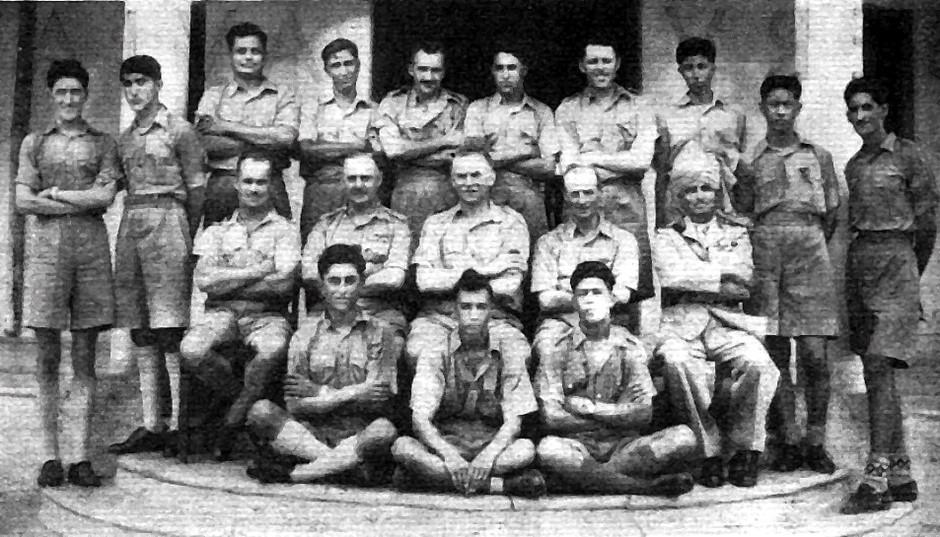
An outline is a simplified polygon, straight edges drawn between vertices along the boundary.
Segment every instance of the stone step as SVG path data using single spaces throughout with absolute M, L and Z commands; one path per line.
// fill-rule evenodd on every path
M 912 504 L 897 504 L 887 512 L 849 517 L 838 514 L 838 506 L 847 490 L 847 473 L 827 477 L 805 471 L 787 475 L 766 473 L 754 489 L 739 489 L 729 486 L 712 490 L 701 488 L 677 499 L 613 496 L 589 497 L 552 496 L 538 501 L 503 497 L 466 498 L 445 494 L 407 494 L 385 489 L 368 490 L 326 485 L 258 485 L 244 475 L 244 463 L 198 463 L 184 465 L 153 456 L 122 457 L 114 482 L 94 491 L 73 488 L 45 489 L 40 517 L 45 526 L 62 535 L 152 535 L 197 537 L 275 535 L 482 535 L 609 534 L 614 527 L 618 535 L 651 537 L 685 535 L 774 535 L 831 537 L 859 535 L 890 526 L 913 511 Z

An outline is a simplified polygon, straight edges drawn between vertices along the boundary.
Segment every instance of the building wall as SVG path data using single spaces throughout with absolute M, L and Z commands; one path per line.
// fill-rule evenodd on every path
M 16 51 L 19 20 L 17 3 L 5 2 L 0 4 L 0 44 L 0 109 L 0 184 L 0 260 L 0 329 L 11 327 L 13 322 L 13 306 L 11 302 L 13 286 L 12 279 L 12 263 L 11 218 L 13 206 L 12 187 L 13 174 L 12 163 L 8 157 L 11 153 L 10 141 L 13 113 L 13 97 L 15 80 L 17 55 Z

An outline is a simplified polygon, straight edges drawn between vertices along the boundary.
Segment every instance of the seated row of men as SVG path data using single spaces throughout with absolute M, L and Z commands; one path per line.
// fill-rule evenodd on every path
M 459 491 L 490 490 L 539 495 L 544 487 L 535 471 L 522 472 L 535 458 L 569 490 L 621 493 L 681 493 L 692 488 L 691 476 L 676 471 L 704 457 L 702 483 L 715 487 L 725 482 L 720 431 L 711 402 L 713 391 L 727 405 L 722 417 L 735 452 L 726 471 L 730 482 L 746 487 L 756 483 L 758 456 L 764 447 L 764 420 L 779 374 L 753 333 L 759 321 L 739 312 L 752 273 L 747 229 L 717 214 L 719 163 L 704 151 L 673 179 L 685 213 L 696 222 L 712 223 L 718 233 L 704 258 L 672 227 L 657 234 L 657 268 L 664 286 L 686 295 L 686 300 L 668 310 L 653 370 L 662 373 L 676 425 L 647 437 L 654 393 L 644 345 L 612 318 L 614 306 L 627 302 L 637 277 L 637 243 L 630 233 L 608 224 L 599 210 L 597 177 L 590 168 L 574 168 L 564 178 L 570 220 L 540 240 L 533 259 L 532 288 L 543 313 L 531 352 L 516 316 L 530 249 L 524 221 L 514 210 L 491 203 L 489 196 L 495 173 L 484 154 L 470 152 L 456 155 L 451 176 L 459 204 L 426 220 L 414 257 L 417 287 L 427 298 L 411 326 L 387 295 L 404 285 L 410 241 L 403 217 L 378 204 L 381 173 L 368 154 L 346 159 L 347 207 L 321 217 L 300 256 L 298 234 L 270 207 L 270 159 L 263 153 L 242 155 L 236 186 L 241 204 L 231 219 L 208 228 L 196 242 L 195 284 L 207 294 L 205 318 L 191 327 L 181 342 L 182 365 L 211 386 L 216 397 L 231 403 L 215 443 L 215 456 L 224 460 L 244 422 L 275 451 L 309 461 L 286 473 L 276 457 L 263 457 L 251 473 L 264 480 L 312 480 L 330 475 L 387 450 L 396 436 L 387 405 L 400 383 L 410 388 L 414 439 L 400 438 L 391 450 L 400 464 L 399 484 L 458 486 Z M 321 294 L 325 307 L 314 307 L 291 338 L 286 314 L 298 261 L 304 279 Z M 213 348 L 240 338 L 257 353 L 246 367 L 243 388 L 233 374 L 230 362 Z M 522 417 L 541 409 L 544 436 L 538 445 L 518 437 Z M 277 382 L 286 348 L 288 365 L 284 385 L 287 409 L 260 399 L 266 387 Z M 722 285 L 708 296 L 700 291 L 714 274 L 720 274 Z M 711 386 L 704 358 L 718 362 L 718 379 Z M 538 405 L 529 378 L 530 354 L 535 356 Z M 140 438 L 115 447 L 118 452 L 135 451 Z M 513 476 L 506 481 L 489 482 L 489 474 Z

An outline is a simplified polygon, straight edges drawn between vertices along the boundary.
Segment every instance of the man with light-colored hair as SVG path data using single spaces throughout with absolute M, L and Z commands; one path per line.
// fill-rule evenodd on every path
M 686 148 L 674 162 L 671 181 L 683 217 L 671 226 L 658 229 L 654 241 L 654 263 L 662 286 L 664 307 L 654 370 L 661 368 L 672 410 L 697 436 L 703 462 L 700 483 L 709 487 L 720 487 L 725 481 L 722 448 L 723 434 L 736 451 L 728 465 L 727 479 L 736 486 L 747 487 L 756 485 L 759 457 L 765 446 L 765 420 L 780 374 L 760 341 L 766 331 L 766 319 L 743 314 L 740 303 L 747 299 L 753 276 L 752 251 L 747 228 L 732 217 L 726 216 L 717 211 L 720 176 L 719 164 L 714 156 L 700 149 Z M 710 372 L 707 360 L 715 363 L 714 381 Z

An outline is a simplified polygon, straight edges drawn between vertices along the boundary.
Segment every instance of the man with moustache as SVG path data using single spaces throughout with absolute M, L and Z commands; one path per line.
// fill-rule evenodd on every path
M 285 315 L 293 292 L 300 255 L 299 235 L 293 224 L 273 209 L 271 179 L 276 174 L 273 158 L 264 151 L 252 150 L 239 157 L 237 190 L 239 197 L 239 208 L 231 217 L 207 228 L 194 245 L 193 254 L 199 257 L 194 274 L 194 282 L 207 296 L 203 319 L 188 330 L 181 344 L 182 364 L 212 390 L 217 406 L 227 409 L 212 448 L 214 459 L 221 461 L 229 459 L 234 442 L 243 425 L 250 406 L 262 397 L 283 370 L 291 327 Z M 241 341 L 255 353 L 245 365 L 243 383 L 234 374 L 229 359 L 216 351 L 216 345 Z
M 775 328 L 765 341 L 768 351 L 780 370 L 781 379 L 772 410 L 780 426 L 779 451 L 772 467 L 779 471 L 793 471 L 803 466 L 817 472 L 831 474 L 837 468 L 824 448 L 830 388 L 826 341 L 838 335 L 838 315 L 833 272 L 827 242 L 834 232 L 840 200 L 839 187 L 831 156 L 826 150 L 800 137 L 793 127 L 801 109 L 802 86 L 795 76 L 774 75 L 766 78 L 760 87 L 761 109 L 767 124 L 767 135 L 755 149 L 750 167 L 753 172 L 753 207 L 747 207 L 756 222 L 752 234 L 755 284 L 752 289 L 751 308 L 754 314 L 768 318 Z M 805 438 L 801 433 L 796 420 L 795 387 L 790 375 L 791 338 L 796 340 L 798 366 L 805 374 L 803 380 L 807 414 Z
M 653 297 L 652 269 L 646 213 L 646 204 L 641 185 L 645 173 L 651 164 L 657 134 L 653 117 L 635 95 L 614 82 L 620 66 L 620 59 L 613 45 L 602 39 L 592 39 L 585 43 L 578 67 L 587 79 L 587 87 L 581 92 L 565 99 L 556 110 L 556 125 L 561 144 L 560 168 L 563 173 L 576 165 L 594 168 L 600 182 L 603 213 L 610 222 L 627 230 L 635 236 L 639 249 L 639 275 L 637 287 L 632 297 L 633 302 Z M 639 307 L 632 305 L 633 327 L 639 327 Z
M 162 81 L 160 64 L 151 56 L 139 55 L 124 60 L 119 71 L 125 98 L 135 115 L 134 122 L 119 136 L 118 147 L 125 174 L 124 213 L 117 239 L 115 272 L 116 326 L 130 328 L 139 371 L 143 422 L 125 441 L 111 445 L 109 451 L 120 454 L 163 449 L 170 454 L 174 447 L 166 419 L 170 416 L 168 358 L 179 364 L 179 345 L 189 321 L 192 274 L 190 263 L 193 237 L 201 219 L 205 180 L 204 170 L 205 156 L 198 134 L 190 123 L 168 111 L 159 99 Z
M 536 411 L 537 406 L 526 368 L 529 347 L 522 333 L 506 323 L 492 323 L 493 296 L 490 279 L 468 268 L 456 282 L 457 326 L 445 338 L 446 345 L 422 357 L 413 381 L 411 403 L 415 438 L 401 436 L 392 447 L 392 454 L 399 467 L 395 475 L 396 487 L 406 490 L 425 489 L 457 492 L 467 495 L 477 493 L 500 494 L 538 497 L 545 493 L 545 481 L 537 470 L 522 470 L 534 460 L 535 450 L 531 440 L 518 438 L 523 416 Z
M 516 48 L 502 47 L 494 55 L 490 71 L 498 91 L 494 95 L 475 101 L 468 106 L 465 124 L 465 133 L 468 145 L 485 150 L 492 161 L 496 172 L 496 181 L 490 193 L 494 202 L 512 207 L 523 216 L 529 229 L 530 239 L 534 241 L 548 230 L 544 194 L 544 182 L 555 178 L 556 156 L 559 150 L 554 132 L 554 117 L 550 108 L 526 93 L 524 83 L 528 70 L 528 64 Z
M 637 241 L 631 233 L 610 223 L 601 211 L 600 188 L 595 170 L 589 167 L 574 167 L 564 175 L 564 197 L 566 204 L 567 221 L 538 239 L 532 263 L 531 292 L 538 297 L 541 320 L 533 344 L 539 357 L 553 354 L 557 341 L 578 324 L 579 320 L 570 279 L 576 267 L 585 261 L 598 261 L 611 269 L 615 282 L 611 291 L 613 306 L 626 306 L 637 286 L 638 272 L 638 252 Z M 622 324 L 625 320 L 615 318 L 614 323 Z
M 458 154 L 454 159 L 451 172 L 452 184 L 460 200 L 455 207 L 429 217 L 422 228 L 421 237 L 413 258 L 418 290 L 422 292 L 423 307 L 412 324 L 406 347 L 406 356 L 410 367 L 421 361 L 423 355 L 438 352 L 456 323 L 457 305 L 454 301 L 455 286 L 463 273 L 470 269 L 487 278 L 492 291 L 493 317 L 517 325 L 517 316 L 522 304 L 522 282 L 528 266 L 529 246 L 527 229 L 522 216 L 511 208 L 493 203 L 488 194 L 495 180 L 495 173 L 487 157 L 477 151 Z
M 204 212 L 205 227 L 229 217 L 239 204 L 235 184 L 237 180 L 237 164 L 240 154 L 253 148 L 265 150 L 276 156 L 271 178 L 271 190 L 274 206 L 278 213 L 288 219 L 292 214 L 281 171 L 290 165 L 289 152 L 298 135 L 299 109 L 293 90 L 273 82 L 265 76 L 263 71 L 268 57 L 266 33 L 253 23 L 245 22 L 231 27 L 225 37 L 230 53 L 232 80 L 207 89 L 200 100 L 196 113 L 197 120 L 196 127 L 203 138 L 203 143 L 208 155 L 209 176 L 207 182 Z
M 541 356 L 535 379 L 545 435 L 536 448 L 540 466 L 557 477 L 560 491 L 609 494 L 644 494 L 674 496 L 690 491 L 695 484 L 691 475 L 675 472 L 693 457 L 698 447 L 696 437 L 687 425 L 678 425 L 646 436 L 653 413 L 652 399 L 656 392 L 649 372 L 647 356 L 642 343 L 622 327 L 612 324 L 611 307 L 614 303 L 614 275 L 608 266 L 598 261 L 586 261 L 578 264 L 570 278 L 579 322 L 572 326 L 556 340 L 550 352 Z
M 358 307 L 358 298 L 366 280 L 366 262 L 356 245 L 334 244 L 325 249 L 316 264 L 325 307 L 302 321 L 290 344 L 285 389 L 286 411 L 267 399 L 255 403 L 248 415 L 248 425 L 261 443 L 261 455 L 247 473 L 262 482 L 314 482 L 386 459 L 397 434 L 389 418 L 392 414 L 390 406 L 397 384 L 397 358 L 393 349 L 393 337 L 387 324 Z M 293 462 L 277 455 L 293 456 Z
M 98 333 L 112 325 L 114 311 L 110 251 L 107 231 L 102 215 L 113 201 L 121 174 L 116 145 L 111 137 L 91 127 L 81 115 L 88 98 L 89 75 L 78 60 L 53 60 L 47 72 L 46 79 L 55 122 L 43 130 L 26 135 L 20 148 L 15 195 L 16 210 L 27 215 L 25 232 L 24 303 L 23 324 L 35 331 L 38 346 L 37 379 L 39 386 L 38 403 L 41 431 L 40 457 L 44 460 L 37 481 L 40 487 L 60 486 L 65 482 L 84 487 L 96 487 L 101 484 L 89 460 L 90 425 L 96 387 L 95 352 Z M 78 443 L 62 456 L 59 443 L 59 371 L 62 330 L 71 330 L 71 355 L 73 375 L 68 397 L 72 406 L 77 409 L 76 421 L 63 427 Z M 67 475 L 61 459 L 69 462 Z
M 301 240 L 305 245 L 312 228 L 321 216 L 342 206 L 346 189 L 343 173 L 344 158 L 357 154 L 373 152 L 380 149 L 374 124 L 376 104 L 367 98 L 359 95 L 356 86 L 360 70 L 360 64 L 357 45 L 348 39 L 340 38 L 332 41 L 323 48 L 321 55 L 325 71 L 333 81 L 331 94 L 322 96 L 314 103 L 306 103 L 301 109 L 300 131 L 298 137 L 300 145 L 300 175 L 304 178 L 305 184 L 300 222 Z
M 412 50 L 408 72 L 413 81 L 411 86 L 390 92 L 380 103 L 375 124 L 383 150 L 394 165 L 395 183 L 391 200 L 391 209 L 407 217 L 413 239 L 417 240 L 425 220 L 428 216 L 453 206 L 458 200 L 447 175 L 447 170 L 456 150 L 464 144 L 463 124 L 467 103 L 466 97 L 440 87 L 445 74 L 445 52 L 441 43 L 425 42 L 417 44 Z
M 908 368 L 912 358 L 916 328 L 921 315 L 920 280 L 932 253 L 936 235 L 936 216 L 938 194 L 934 175 L 921 149 L 915 143 L 887 132 L 885 122 L 889 109 L 889 93 L 882 82 L 867 76 L 849 82 L 844 92 L 848 120 L 862 140 L 862 146 L 847 164 L 845 174 L 849 189 L 849 222 L 854 235 L 849 248 L 846 272 L 851 347 L 862 359 L 869 406 L 870 450 L 862 481 L 842 507 L 842 513 L 851 514 L 889 509 L 892 501 L 911 502 L 917 499 L 918 487 L 911 474 L 911 460 L 904 441 L 903 419 L 894 370 Z
M 722 455 L 722 436 L 735 451 L 727 466 L 727 480 L 735 486 L 752 487 L 757 483 L 759 454 L 765 449 L 767 413 L 780 375 L 760 340 L 766 332 L 768 320 L 744 314 L 740 305 L 747 297 L 753 274 L 752 251 L 747 229 L 737 218 L 725 216 L 717 210 L 720 185 L 720 165 L 716 157 L 698 147 L 691 147 L 679 155 L 674 163 L 670 185 L 684 217 L 670 226 L 658 229 L 654 241 L 654 261 L 663 292 L 663 309 L 659 340 L 651 369 L 662 373 L 671 408 L 677 418 L 692 429 L 698 441 L 699 456 L 704 457 L 699 482 L 707 487 L 719 487 L 725 483 L 725 467 Z M 716 363 L 713 375 L 706 360 Z
M 314 289 L 321 289 L 324 283 L 317 268 L 319 260 L 328 247 L 335 244 L 354 244 L 360 246 L 366 263 L 361 287 L 358 292 L 360 309 L 384 321 L 394 330 L 396 346 L 392 351 L 397 361 L 403 348 L 408 326 L 400 304 L 394 299 L 404 284 L 411 250 L 411 237 L 405 217 L 381 205 L 377 194 L 384 178 L 373 157 L 367 154 L 348 156 L 344 161 L 344 206 L 324 215 L 317 221 L 309 235 L 302 255 L 302 276 L 306 285 Z

